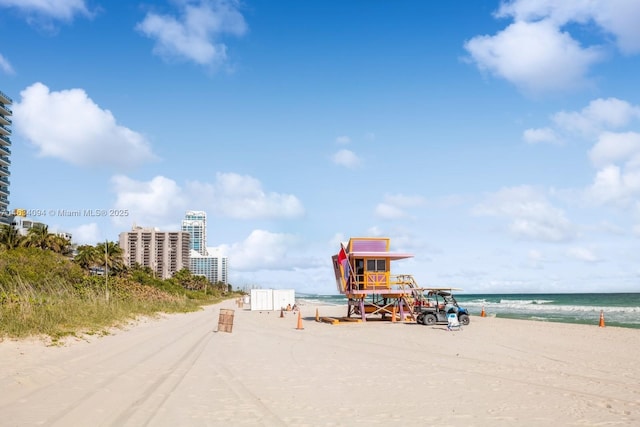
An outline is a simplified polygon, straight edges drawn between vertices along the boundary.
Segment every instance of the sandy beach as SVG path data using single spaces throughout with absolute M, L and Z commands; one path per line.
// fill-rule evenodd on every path
M 141 322 L 107 336 L 68 340 L 61 346 L 48 346 L 39 340 L 0 341 L 0 426 L 226 426 L 249 425 L 280 426 L 340 426 L 397 424 L 407 422 L 443 426 L 640 425 L 640 330 L 618 328 L 473 317 L 463 331 L 447 331 L 446 326 L 428 326 L 397 322 L 342 323 L 337 326 L 315 321 L 316 308 L 321 316 L 343 316 L 345 307 L 303 305 L 301 331 L 295 313 L 255 312 L 237 308 L 233 300 L 194 313 L 171 315 Z M 217 332 L 220 308 L 234 309 L 233 333 Z

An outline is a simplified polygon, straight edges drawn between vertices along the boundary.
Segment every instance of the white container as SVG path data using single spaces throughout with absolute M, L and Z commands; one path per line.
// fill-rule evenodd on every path
M 274 310 L 273 305 L 273 289 L 251 289 L 251 311 L 262 310 Z
M 273 289 L 273 310 L 287 309 L 287 306 L 293 307 L 295 303 L 295 289 Z

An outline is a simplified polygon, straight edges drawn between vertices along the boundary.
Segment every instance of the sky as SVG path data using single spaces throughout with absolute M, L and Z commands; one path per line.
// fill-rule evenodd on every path
M 135 225 L 177 231 L 187 210 L 204 210 L 208 216 L 208 243 L 229 257 L 229 282 L 236 287 L 293 288 L 300 293 L 336 294 L 331 258 L 350 237 L 389 237 L 392 251 L 413 253 L 415 257 L 392 264 L 392 274 L 412 274 L 420 286 L 455 286 L 468 293 L 573 292 L 640 292 L 640 3 L 636 0 L 444 0 L 432 1 L 410 0 L 158 0 L 118 2 L 102 0 L 0 0 L 0 90 L 13 99 L 10 209 L 23 208 L 53 231 L 72 232 L 74 244 L 91 244 L 114 239 Z

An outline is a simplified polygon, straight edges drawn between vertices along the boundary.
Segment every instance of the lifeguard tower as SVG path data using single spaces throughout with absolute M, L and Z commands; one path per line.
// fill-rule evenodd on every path
M 392 261 L 411 258 L 414 254 L 404 253 L 394 253 L 389 251 L 390 243 L 390 238 L 366 237 L 350 238 L 346 248 L 342 243 L 338 254 L 332 256 L 337 288 L 338 292 L 345 295 L 348 300 L 348 310 L 347 317 L 360 316 L 364 322 L 368 319 L 396 319 L 391 316 L 399 315 L 401 321 L 415 320 L 415 306 L 427 303 L 422 288 L 419 288 L 412 275 L 392 275 L 390 267 Z

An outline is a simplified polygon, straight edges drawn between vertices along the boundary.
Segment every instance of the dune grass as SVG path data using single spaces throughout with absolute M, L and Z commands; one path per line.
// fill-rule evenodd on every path
M 129 277 L 87 276 L 72 265 L 60 265 L 72 262 L 55 258 L 59 272 L 52 274 L 51 260 L 32 260 L 29 256 L 21 255 L 13 258 L 3 257 L 0 261 L 0 337 L 22 338 L 30 336 L 48 336 L 55 340 L 65 336 L 84 334 L 106 334 L 109 328 L 121 325 L 139 316 L 151 316 L 158 313 L 188 312 L 198 310 L 204 305 L 212 304 L 237 295 L 214 289 L 194 291 L 185 289 L 173 281 L 164 281 L 150 277 L 135 281 Z M 37 275 L 37 263 L 49 269 Z

